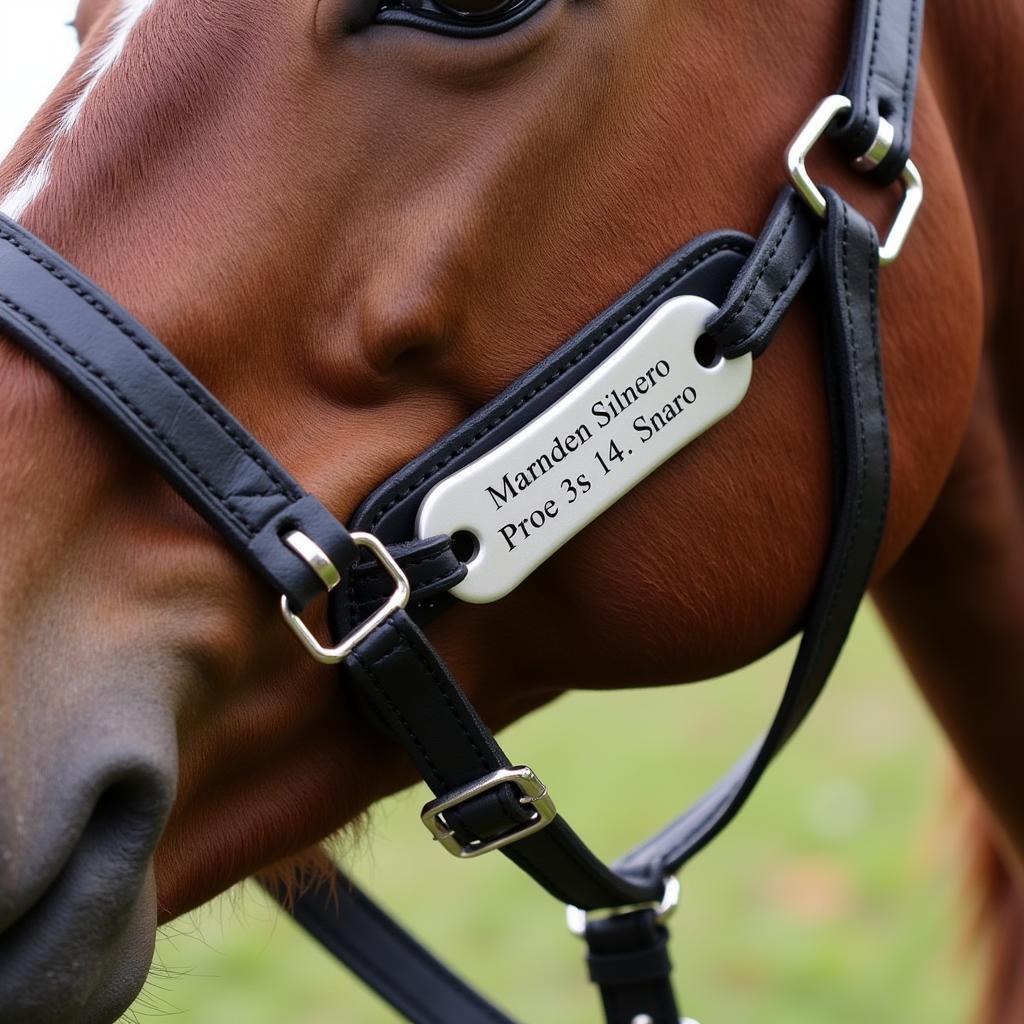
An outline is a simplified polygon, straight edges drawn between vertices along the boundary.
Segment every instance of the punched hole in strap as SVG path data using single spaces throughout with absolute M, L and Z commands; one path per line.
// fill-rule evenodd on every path
M 411 588 L 408 578 L 385 546 L 373 534 L 354 532 L 350 536 L 356 546 L 370 550 L 396 586 L 387 601 L 336 645 L 328 646 L 321 643 L 301 618 L 292 608 L 286 594 L 280 597 L 280 608 L 283 618 L 312 657 L 322 664 L 335 665 L 345 660 L 360 643 L 368 637 L 394 613 L 405 608 L 411 595 Z M 321 580 L 327 593 L 335 589 L 342 579 L 341 573 L 322 549 L 302 531 L 292 531 L 282 537 L 283 542 L 299 556 Z

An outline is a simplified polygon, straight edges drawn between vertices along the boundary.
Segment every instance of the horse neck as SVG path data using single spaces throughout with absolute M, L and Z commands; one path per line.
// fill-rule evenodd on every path
M 944 111 L 972 210 L 985 302 L 983 347 L 971 417 L 950 476 L 922 531 L 876 590 L 877 601 L 923 692 L 944 727 L 987 809 L 969 820 L 981 919 L 987 936 L 990 959 L 984 1021 L 997 1024 L 1024 1016 L 1024 993 L 1018 981 L 1024 958 L 1024 803 L 1020 798 L 1020 723 L 1024 718 L 1024 473 L 1024 407 L 1018 398 L 1024 382 L 1024 340 L 1020 326 L 1024 317 L 1024 250 L 1018 236 L 1024 217 L 1024 194 L 1019 186 L 1019 168 L 1024 155 L 1024 80 L 1018 59 L 1024 42 L 1024 11 L 1019 6 L 993 3 L 968 7 L 949 0 L 929 0 L 927 77 Z

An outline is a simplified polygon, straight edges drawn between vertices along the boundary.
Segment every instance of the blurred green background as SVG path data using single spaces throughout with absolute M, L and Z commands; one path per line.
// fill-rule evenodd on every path
M 964 941 L 959 819 L 950 790 L 950 757 L 872 609 L 865 607 L 831 684 L 804 728 L 776 763 L 737 822 L 682 873 L 682 901 L 672 925 L 677 990 L 685 1011 L 706 1024 L 836 1024 L 898 1021 L 961 1024 L 969 1017 L 979 974 Z M 654 691 L 574 695 L 505 731 L 502 741 L 513 760 L 529 763 L 551 787 L 560 810 L 598 851 L 611 858 L 651 832 L 705 787 L 768 723 L 795 648 L 791 645 L 756 665 L 714 683 Z M 417 818 L 426 790 L 417 788 L 377 808 L 365 841 L 343 853 L 346 865 L 388 907 L 517 1017 L 531 1024 L 597 1024 L 597 997 L 585 981 L 581 945 L 565 931 L 561 907 L 499 856 L 461 864 L 432 845 Z M 249 885 L 164 930 L 151 982 L 131 1011 L 139 1021 L 173 1012 L 183 1024 L 384 1024 L 396 1019 Z

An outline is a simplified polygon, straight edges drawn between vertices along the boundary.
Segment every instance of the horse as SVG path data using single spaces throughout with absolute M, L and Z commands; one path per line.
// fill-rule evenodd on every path
M 82 46 L 77 60 L 0 168 L 0 209 L 75 263 L 145 324 L 343 523 L 369 491 L 548 353 L 688 238 L 724 225 L 757 233 L 779 185 L 784 145 L 815 99 L 832 91 L 845 59 L 850 4 L 688 5 L 666 0 L 494 4 L 520 10 L 506 30 L 470 40 L 389 22 L 369 0 L 299 0 L 254 6 L 230 0 L 81 0 L 75 22 Z M 258 579 L 147 465 L 40 366 L 6 340 L 0 348 L 2 465 L 0 836 L 0 986 L 9 1020 L 109 1021 L 129 1005 L 147 976 L 156 928 L 253 874 L 313 859 L 323 838 L 355 826 L 375 802 L 412 781 L 408 761 L 372 728 L 326 669 L 300 656 Z M 987 809 L 982 844 L 1000 918 L 1022 920 L 1015 882 L 1024 849 L 1018 734 L 1024 695 L 1012 682 L 1024 664 L 1021 421 L 1016 405 L 1020 190 L 1016 182 L 1024 99 L 1016 56 L 1024 39 L 1024 12 L 1010 5 L 931 0 L 925 29 L 913 156 L 928 178 L 928 197 L 903 256 L 881 278 L 882 326 L 892 440 L 892 503 L 872 583 L 876 601 Z M 833 476 L 818 324 L 810 300 L 797 300 L 736 412 L 602 515 L 498 606 L 462 604 L 431 626 L 431 638 L 490 727 L 499 728 L 571 689 L 662 685 L 706 678 L 752 662 L 798 630 L 828 544 Z M 819 164 L 858 208 L 882 222 L 892 211 L 882 194 L 824 150 Z M 1020 1017 L 1020 927 L 989 1000 L 989 1022 Z

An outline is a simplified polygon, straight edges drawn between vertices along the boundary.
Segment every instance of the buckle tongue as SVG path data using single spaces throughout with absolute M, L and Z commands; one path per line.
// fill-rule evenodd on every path
M 433 838 L 449 852 L 461 859 L 473 858 L 509 845 L 541 830 L 553 821 L 557 812 L 547 788 L 528 766 L 519 766 L 495 771 L 426 804 L 421 813 L 421 819 Z M 445 820 L 445 812 L 459 806 L 480 795 L 498 788 L 506 783 L 511 784 L 520 791 L 520 803 L 533 809 L 533 818 L 492 840 L 474 840 L 465 845 L 461 844 Z

